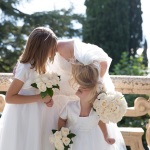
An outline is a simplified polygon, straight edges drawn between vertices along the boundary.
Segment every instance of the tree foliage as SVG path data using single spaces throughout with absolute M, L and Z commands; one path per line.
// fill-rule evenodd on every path
M 139 55 L 136 55 L 134 58 L 133 56 L 127 57 L 130 55 L 126 52 L 123 52 L 121 56 L 121 58 L 119 62 L 113 67 L 113 70 L 111 74 L 118 75 L 134 75 L 132 76 L 136 75 L 140 76 L 147 75 L 147 67 L 145 67 L 145 65 L 143 63 L 143 57 Z
M 83 19 L 83 16 L 79 14 L 74 14 L 73 11 L 73 7 L 67 10 L 64 9 L 51 11 L 38 12 L 32 13 L 34 14 L 29 14 L 21 12 L 21 10 L 17 9 L 17 5 L 19 5 L 24 0 L 18 1 L 20 0 L 1 0 L 0 3 L 0 9 L 1 7 L 0 16 L 0 47 L 0 71 L 3 72 L 8 72 L 12 71 L 13 68 L 18 58 L 18 57 L 24 48 L 25 42 L 30 32 L 36 27 L 41 26 L 45 26 L 51 28 L 56 34 L 59 38 L 64 37 L 69 37 L 69 38 L 77 36 L 80 37 L 81 35 L 81 29 L 75 29 L 74 26 L 74 22 L 81 23 L 82 23 Z
M 138 48 L 141 47 L 142 35 L 142 18 L 141 13 L 142 15 L 140 0 L 89 0 L 85 0 L 85 4 L 87 8 L 86 11 L 86 17 L 85 21 L 83 25 L 83 40 L 86 42 L 93 43 L 103 48 L 108 54 L 110 56 L 113 58 L 112 67 L 120 60 L 122 52 L 127 52 L 129 53 L 129 57 L 132 56 L 130 55 L 135 56 Z

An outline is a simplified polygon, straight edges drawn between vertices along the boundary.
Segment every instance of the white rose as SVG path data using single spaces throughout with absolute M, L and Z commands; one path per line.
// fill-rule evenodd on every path
M 100 107 L 104 107 L 102 108 L 107 107 L 108 103 L 107 100 L 100 100 L 100 104 L 99 102 Z
M 59 94 L 60 91 L 58 90 L 60 89 L 54 88 L 53 87 L 53 91 L 55 94 Z
M 93 104 L 93 108 L 96 109 L 99 107 L 99 101 L 100 100 L 96 99 Z
M 115 123 L 119 122 L 122 118 L 121 116 L 117 115 L 113 116 L 110 120 L 111 122 Z
M 97 84 L 97 88 L 95 89 L 97 89 L 97 93 L 99 93 L 103 90 L 103 86 L 104 87 L 102 83 L 101 82 Z
M 56 76 L 55 75 L 54 80 L 56 80 L 57 84 L 59 81 L 60 80 L 58 76 Z
M 116 91 L 109 91 L 108 90 L 107 95 L 115 95 L 116 93 Z
M 55 138 L 54 135 L 50 135 L 49 139 L 50 143 L 54 143 L 55 142 Z
M 67 137 L 63 137 L 62 140 L 62 141 L 67 147 L 69 145 L 71 140 Z
M 52 88 L 52 84 L 53 85 L 51 81 L 47 81 L 46 84 L 46 85 L 48 88 Z
M 38 77 L 34 80 L 35 82 L 36 83 L 42 82 L 41 78 L 39 77 Z
M 102 115 L 100 118 L 101 121 L 105 123 L 109 123 L 109 119 L 106 117 Z
M 64 146 L 62 141 L 59 139 L 57 139 L 54 144 L 56 149 L 59 150 L 64 150 Z
M 96 111 L 99 116 L 101 116 L 101 115 L 104 111 L 104 109 L 100 107 L 98 107 L 97 106 Z
M 69 133 L 69 129 L 64 127 L 62 127 L 61 130 L 62 136 L 67 137 L 67 136 Z
M 53 85 L 57 85 L 59 81 L 58 82 L 57 78 L 52 78 L 52 80 L 51 80 L 53 84 Z
M 45 92 L 46 91 L 46 87 L 45 83 L 41 82 L 37 83 L 37 85 L 38 89 L 42 92 Z
M 62 139 L 62 136 L 61 131 L 56 131 L 54 134 L 55 138 L 58 139 Z
M 110 108 L 108 107 L 106 108 L 105 108 L 104 112 L 105 116 L 110 116 L 110 115 L 112 112 Z
M 105 99 L 106 99 L 107 94 L 106 93 L 102 93 L 98 95 L 97 98 L 102 100 Z
M 120 105 L 127 108 L 127 103 L 125 98 L 123 97 L 120 101 Z
M 115 109 L 114 112 L 115 113 L 117 113 L 115 114 L 120 113 L 120 108 L 117 104 Z
M 47 75 L 43 74 L 42 76 L 41 74 L 41 79 L 45 84 L 48 80 L 48 79 Z
M 55 77 L 59 76 L 58 75 L 57 73 L 52 72 L 52 76 Z

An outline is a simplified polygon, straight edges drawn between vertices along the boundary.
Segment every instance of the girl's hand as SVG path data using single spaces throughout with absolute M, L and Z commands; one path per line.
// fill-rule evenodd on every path
M 40 101 L 45 103 L 47 106 L 48 107 L 52 107 L 53 105 L 53 101 L 51 97 L 49 96 L 47 96 L 42 99 Z
M 45 97 L 40 99 L 40 103 L 41 102 L 47 103 L 51 100 L 53 99 L 49 96 L 45 96 Z M 41 97 L 41 96 L 40 95 L 40 97 Z
M 115 139 L 114 138 L 110 138 L 108 137 L 104 139 L 106 140 L 105 141 L 109 144 L 111 145 L 115 143 Z
M 52 99 L 50 101 L 46 102 L 44 102 L 47 106 L 48 107 L 52 107 L 54 103 Z

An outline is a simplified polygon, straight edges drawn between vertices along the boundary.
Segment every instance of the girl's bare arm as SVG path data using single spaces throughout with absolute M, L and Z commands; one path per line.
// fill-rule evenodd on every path
M 107 128 L 106 124 L 101 121 L 99 121 L 99 127 L 101 128 L 105 141 L 109 144 L 114 144 L 115 143 L 115 139 L 114 138 L 110 138 L 108 134 Z M 113 130 L 113 129 L 112 128 L 112 130 Z
M 67 119 L 65 120 L 60 117 L 59 116 L 58 123 L 58 130 L 62 129 L 61 128 L 66 126 L 66 123 Z
M 20 80 L 16 79 L 14 79 L 11 84 L 6 94 L 6 98 L 5 98 L 7 103 L 16 104 L 20 104 L 31 103 L 40 101 L 42 102 L 46 102 L 50 101 L 51 97 L 49 96 L 46 97 L 42 99 L 40 95 L 41 94 L 35 95 L 22 95 L 18 94 L 22 87 L 24 83 Z

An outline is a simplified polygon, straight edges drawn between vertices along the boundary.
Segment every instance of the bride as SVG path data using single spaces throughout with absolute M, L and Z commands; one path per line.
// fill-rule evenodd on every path
M 60 87 L 60 92 L 56 95 L 53 96 L 54 104 L 53 110 L 55 110 L 55 114 L 54 112 L 52 117 L 50 113 L 48 114 L 53 118 L 51 121 L 51 127 L 48 128 L 51 129 L 55 127 L 57 127 L 57 123 L 58 117 L 60 111 L 65 105 L 69 100 L 78 99 L 75 94 L 77 87 L 72 86 L 70 82 L 72 80 L 70 80 L 72 76 L 72 68 L 71 64 L 74 63 L 74 60 L 77 60 L 85 65 L 90 64 L 88 63 L 100 62 L 98 63 L 94 63 L 96 64 L 100 74 L 99 79 L 100 81 L 104 83 L 105 87 L 108 91 L 112 91 L 114 90 L 114 86 L 109 75 L 109 68 L 112 60 L 102 49 L 95 45 L 91 44 L 87 44 L 82 42 L 78 40 L 61 40 L 63 41 L 58 41 L 57 49 L 57 53 L 54 60 L 53 64 L 50 65 L 50 69 L 54 72 L 56 72 L 61 76 Z M 107 126 L 108 130 L 115 139 L 116 140 L 115 145 L 115 150 L 126 150 L 126 147 L 122 136 L 116 124 L 110 123 Z M 103 150 L 103 146 L 99 149 Z M 51 145 L 52 150 L 53 146 Z

